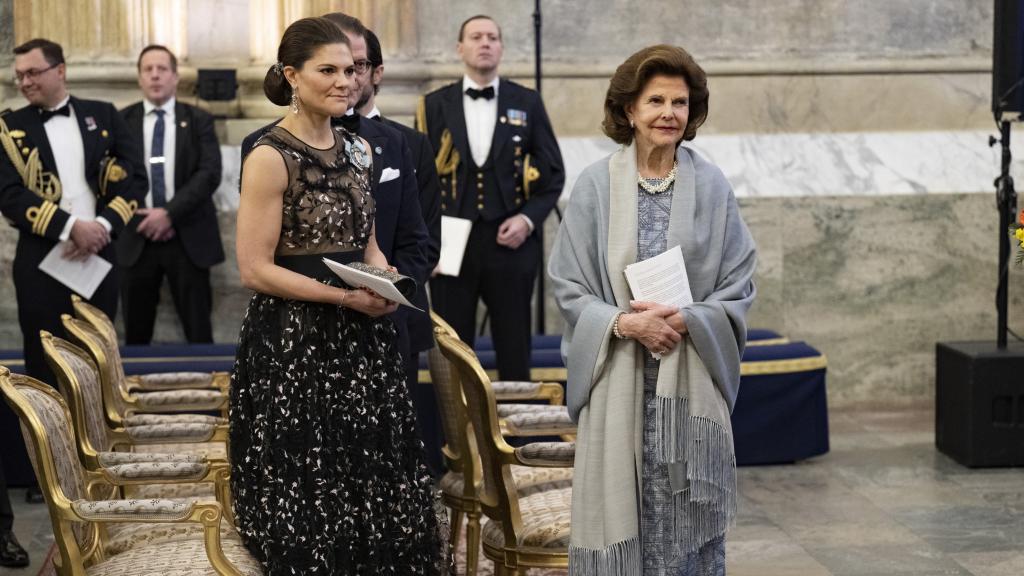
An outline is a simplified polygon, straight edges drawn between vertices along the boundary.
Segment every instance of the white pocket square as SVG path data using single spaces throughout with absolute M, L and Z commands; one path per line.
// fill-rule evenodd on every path
M 396 179 L 400 176 L 400 169 L 385 167 L 382 171 L 380 178 L 379 183 L 384 183 Z

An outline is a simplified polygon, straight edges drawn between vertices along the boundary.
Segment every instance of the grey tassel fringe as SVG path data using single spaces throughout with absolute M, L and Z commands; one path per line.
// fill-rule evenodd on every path
M 736 517 L 736 483 L 735 454 L 731 436 L 723 426 L 706 418 L 689 416 L 688 398 L 670 398 L 658 395 L 656 409 L 657 437 L 655 446 L 658 459 L 667 464 L 684 462 L 688 489 L 674 495 L 674 528 L 675 540 L 681 543 L 687 552 L 694 552 L 710 541 L 724 534 Z
M 642 555 L 639 535 L 601 549 L 591 549 L 569 546 L 569 576 L 642 576 Z

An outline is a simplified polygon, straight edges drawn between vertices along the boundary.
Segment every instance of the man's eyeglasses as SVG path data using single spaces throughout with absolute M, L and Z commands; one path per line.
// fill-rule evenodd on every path
M 353 66 L 354 70 L 358 75 L 363 75 L 372 68 L 372 64 L 369 60 L 364 59 L 353 62 Z
M 12 80 L 15 85 L 20 85 L 25 79 L 34 80 L 39 76 L 44 73 L 55 68 L 61 64 L 58 63 L 42 69 L 30 69 L 23 72 L 15 72 L 14 76 Z

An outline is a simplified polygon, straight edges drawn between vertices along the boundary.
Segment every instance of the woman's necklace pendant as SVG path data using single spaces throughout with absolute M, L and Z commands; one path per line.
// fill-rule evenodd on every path
M 678 162 L 675 162 L 672 168 L 663 179 L 655 178 L 648 179 L 638 174 L 638 183 L 643 190 L 650 194 L 658 194 L 663 193 L 671 187 L 677 175 Z

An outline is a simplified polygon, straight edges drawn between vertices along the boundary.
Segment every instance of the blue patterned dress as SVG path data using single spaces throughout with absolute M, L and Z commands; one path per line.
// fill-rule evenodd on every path
M 658 462 L 655 455 L 655 409 L 657 402 L 655 396 L 660 363 L 645 351 L 644 376 L 644 413 L 641 524 L 644 576 L 720 576 L 725 574 L 725 546 L 724 537 L 713 540 L 694 553 L 686 553 L 674 540 L 672 492 L 670 486 L 667 466 Z M 638 187 L 638 261 L 658 255 L 668 249 L 667 240 L 674 187 L 662 193 L 656 194 L 649 193 Z M 658 180 L 650 179 L 650 184 L 658 184 Z

